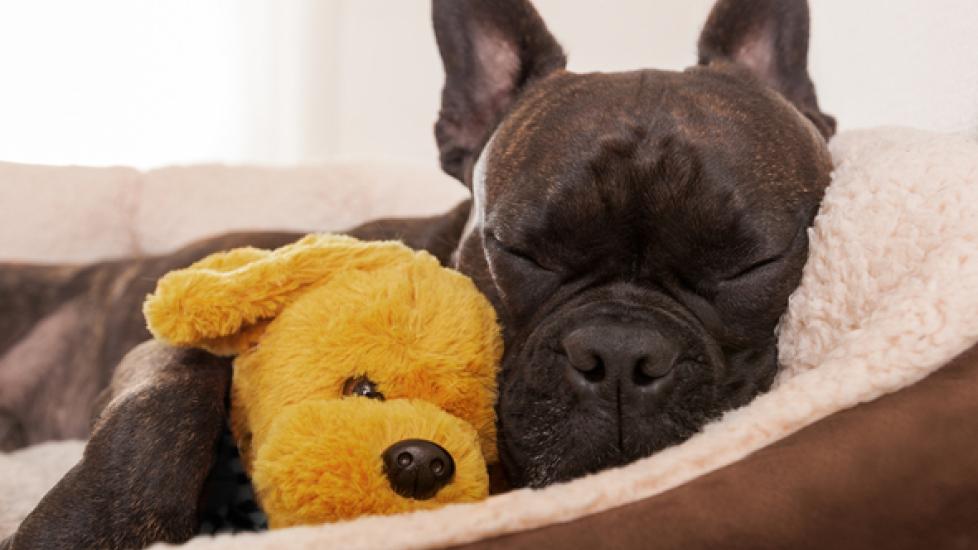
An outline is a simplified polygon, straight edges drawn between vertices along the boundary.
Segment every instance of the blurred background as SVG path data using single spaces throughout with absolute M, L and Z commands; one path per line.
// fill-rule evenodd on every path
M 0 160 L 25 163 L 135 166 L 139 168 L 205 162 L 287 165 L 369 159 L 434 166 L 436 155 L 431 131 L 443 78 L 430 24 L 427 0 L 0 0 Z M 944 131 L 978 131 L 978 0 L 810 0 L 813 14 L 812 71 L 824 110 L 838 117 L 841 129 L 886 125 L 905 125 Z M 713 0 L 536 0 L 536 5 L 569 54 L 571 70 L 680 69 L 695 62 L 695 41 Z

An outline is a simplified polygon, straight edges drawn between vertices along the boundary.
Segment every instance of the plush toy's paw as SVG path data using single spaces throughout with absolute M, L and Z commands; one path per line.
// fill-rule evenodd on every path
M 273 528 L 335 521 L 367 514 L 391 514 L 455 503 L 476 501 L 487 497 L 488 476 L 477 433 L 472 426 L 426 402 L 400 399 L 381 401 L 359 397 L 337 400 L 308 401 L 285 408 L 271 428 L 266 441 L 256 452 L 252 475 L 257 494 Z

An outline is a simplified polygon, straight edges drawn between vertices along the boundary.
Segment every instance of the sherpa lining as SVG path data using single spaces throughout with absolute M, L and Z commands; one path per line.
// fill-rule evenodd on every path
M 434 511 L 386 517 L 370 517 L 338 524 L 194 540 L 184 546 L 192 548 L 303 548 L 340 547 L 351 549 L 436 548 L 567 521 L 650 497 L 735 461 L 831 414 L 914 384 L 978 341 L 978 182 L 978 145 L 972 139 L 904 129 L 882 129 L 843 133 L 830 143 L 836 170 L 814 228 L 810 230 L 811 250 L 800 287 L 793 295 L 780 330 L 780 357 L 784 367 L 772 390 L 741 409 L 729 413 L 686 442 L 639 462 L 541 490 L 520 490 L 493 497 L 482 503 L 452 506 Z

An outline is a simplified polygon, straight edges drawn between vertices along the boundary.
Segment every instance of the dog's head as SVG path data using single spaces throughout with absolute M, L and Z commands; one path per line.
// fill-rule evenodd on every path
M 639 458 L 685 439 L 724 410 L 743 404 L 769 386 L 777 370 L 775 327 L 800 276 L 807 252 L 807 233 L 832 169 L 824 140 L 834 133 L 835 121 L 820 111 L 807 69 L 809 14 L 805 0 L 721 0 L 714 8 L 699 40 L 699 64 L 682 72 L 646 70 L 612 74 L 577 74 L 565 71 L 565 55 L 532 6 L 524 0 L 434 0 L 434 25 L 446 72 L 441 111 L 435 130 L 443 168 L 473 190 L 473 210 L 455 260 L 492 300 L 504 325 L 506 344 L 498 407 L 501 455 L 514 484 L 540 486 Z

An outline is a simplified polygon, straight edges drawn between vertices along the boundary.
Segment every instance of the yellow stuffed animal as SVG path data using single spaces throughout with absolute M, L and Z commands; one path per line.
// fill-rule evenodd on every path
M 496 461 L 494 405 L 496 394 L 496 371 L 503 348 L 493 308 L 466 276 L 441 266 L 434 257 L 393 242 L 365 242 L 337 235 L 312 235 L 274 251 L 244 248 L 216 254 L 163 277 L 145 303 L 144 312 L 151 332 L 160 340 L 176 346 L 203 348 L 218 354 L 234 355 L 230 424 L 245 466 L 272 528 L 340 520 L 364 514 L 389 514 L 483 499 L 488 493 L 487 463 Z

